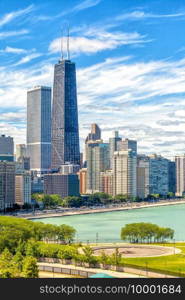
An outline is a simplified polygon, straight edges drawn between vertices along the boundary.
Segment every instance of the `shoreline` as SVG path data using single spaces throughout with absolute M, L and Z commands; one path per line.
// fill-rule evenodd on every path
M 163 206 L 168 206 L 172 205 L 185 204 L 185 199 L 183 200 L 170 200 L 172 201 L 166 200 L 160 201 L 156 203 L 147 203 L 138 204 L 140 203 L 132 204 L 134 203 L 121 206 L 113 207 L 96 208 L 88 209 L 81 209 L 72 211 L 47 213 L 35 214 L 36 215 L 31 214 L 16 216 L 20 218 L 30 219 L 28 220 L 37 219 L 50 218 L 61 217 L 79 215 L 90 214 L 97 213 L 101 213 L 118 211 L 122 211 L 136 209 L 147 208 Z

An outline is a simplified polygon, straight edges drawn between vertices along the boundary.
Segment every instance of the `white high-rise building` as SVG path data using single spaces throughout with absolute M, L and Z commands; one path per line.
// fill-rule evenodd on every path
M 137 158 L 134 151 L 130 150 L 125 150 L 127 151 L 120 151 L 114 152 L 113 171 L 113 194 L 116 195 L 120 194 L 127 195 L 135 197 L 137 193 L 137 178 L 136 174 Z
M 185 153 L 184 155 L 178 156 L 175 157 L 176 169 L 176 195 L 178 196 L 182 196 L 185 191 Z
M 51 166 L 51 87 L 38 86 L 28 91 L 27 96 L 27 156 L 30 157 L 30 169 L 37 172 L 41 174 L 48 172 Z
M 89 142 L 87 145 L 87 193 L 91 193 L 100 192 L 101 188 L 100 173 L 105 171 L 109 169 L 109 145 L 108 143 L 104 143 L 100 140 L 101 141 Z

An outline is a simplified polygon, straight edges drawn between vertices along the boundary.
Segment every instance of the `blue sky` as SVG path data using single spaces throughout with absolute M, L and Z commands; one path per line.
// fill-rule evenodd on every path
M 82 144 L 89 130 L 90 124 L 94 122 L 98 123 L 103 131 L 103 139 L 108 139 L 114 130 L 120 130 L 120 136 L 138 140 L 139 153 L 160 153 L 167 157 L 172 157 L 177 154 L 184 153 L 185 135 L 185 21 L 185 1 L 163 0 L 164 1 L 124 0 L 48 0 L 42 1 L 38 0 L 10 1 L 0 0 L 0 132 L 13 136 L 16 143 L 25 142 L 26 132 L 26 90 L 36 85 L 47 85 L 52 86 L 53 78 L 53 66 L 60 57 L 60 44 L 61 28 L 65 28 L 69 23 L 71 36 L 70 45 L 71 59 L 76 62 L 77 70 L 80 134 Z M 65 47 L 65 30 L 64 32 L 64 51 Z

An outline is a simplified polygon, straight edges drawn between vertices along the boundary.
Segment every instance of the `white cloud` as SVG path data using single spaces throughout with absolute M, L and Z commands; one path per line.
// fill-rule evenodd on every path
M 40 53 L 34 53 L 30 54 L 22 58 L 16 63 L 13 65 L 16 66 L 27 63 L 36 58 L 40 57 L 42 54 Z
M 120 15 L 115 18 L 117 21 L 124 20 L 133 20 L 146 19 L 150 19 L 155 18 L 153 19 L 166 18 L 174 18 L 183 17 L 185 16 L 185 12 L 181 12 L 172 14 L 159 14 L 149 13 L 139 10 L 138 11 L 134 11 L 129 13 L 124 13 Z
M 33 11 L 34 7 L 35 6 L 31 5 L 27 7 L 27 8 L 15 11 L 9 13 L 4 15 L 4 16 L 0 18 L 0 27 L 4 25 L 21 16 L 24 16 L 32 11 Z
M 109 50 L 114 49 L 120 46 L 125 45 L 137 44 L 141 43 L 150 42 L 146 40 L 145 41 L 145 36 L 143 36 L 136 32 L 130 33 L 117 32 L 111 33 L 105 31 L 97 32 L 96 30 L 96 34 L 93 34 L 92 30 L 86 33 L 86 36 L 70 37 L 70 52 L 74 55 L 81 53 L 91 54 L 94 53 L 104 50 Z M 49 47 L 49 51 L 52 53 L 56 53 L 61 51 L 61 38 L 58 38 L 51 42 L 51 43 Z M 63 45 L 67 45 L 66 37 L 64 37 L 63 40 Z
M 119 129 L 120 133 L 123 137 L 127 137 L 138 140 L 139 152 L 153 153 L 154 152 L 161 153 L 166 156 L 172 156 L 184 152 L 183 147 L 183 143 L 185 139 L 184 113 L 185 109 L 185 87 L 184 83 L 185 65 L 185 60 L 175 61 L 162 61 L 134 62 L 131 57 L 120 57 L 110 59 L 98 64 L 85 68 L 77 70 L 80 131 L 81 140 L 88 134 L 90 123 L 97 122 L 103 130 L 103 138 L 107 140 L 113 130 Z M 51 86 L 53 81 L 53 65 L 47 62 L 43 62 L 35 67 L 16 70 L 7 70 L 6 67 L 0 69 L 0 80 L 1 84 L 0 93 L 0 104 L 1 108 L 10 110 L 10 114 L 5 113 L 1 115 L 0 122 L 0 132 L 5 132 L 6 134 L 15 135 L 16 142 L 24 142 L 25 134 L 25 130 L 22 126 L 20 131 L 20 124 L 19 119 L 24 122 L 25 118 L 24 111 L 18 112 L 18 119 L 16 120 L 16 115 L 11 111 L 11 107 L 17 108 L 18 111 L 26 108 L 26 93 L 27 89 L 39 84 Z
M 7 46 L 5 49 L 1 49 L 0 52 L 1 53 L 6 53 L 19 54 L 23 54 L 27 52 L 27 50 L 19 48 L 15 48 Z
M 26 30 L 22 29 L 24 30 L 10 31 L 8 31 L 0 32 L 0 39 L 3 39 L 9 37 L 23 35 L 30 33 L 28 32 L 30 31 Z
M 97 5 L 102 1 L 100 0 L 86 0 L 77 5 L 73 8 L 73 11 L 79 11 L 87 9 L 91 7 L 93 7 Z

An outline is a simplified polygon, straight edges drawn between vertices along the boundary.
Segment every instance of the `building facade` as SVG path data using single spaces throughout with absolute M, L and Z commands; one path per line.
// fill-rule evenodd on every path
M 52 117 L 52 169 L 58 169 L 60 165 L 66 164 L 66 162 L 80 165 L 79 132 L 78 123 L 77 89 L 76 84 L 76 69 L 75 64 L 69 60 L 61 60 L 55 65 L 54 72 L 53 98 Z
M 137 196 L 142 199 L 146 198 L 150 193 L 150 189 L 149 174 L 149 168 L 150 164 L 149 161 L 149 157 L 145 155 L 138 155 L 137 158 Z
M 124 151 L 120 151 L 114 152 L 113 171 L 113 195 L 124 194 L 122 195 L 127 195 L 132 197 L 136 197 L 137 191 L 137 179 L 136 170 L 137 162 L 137 158 L 134 151 L 130 150 L 126 150 Z
M 87 144 L 87 193 L 91 193 L 100 192 L 100 188 L 101 184 L 100 179 L 100 173 L 105 171 L 109 169 L 109 145 L 108 143 L 104 143 L 100 141 L 96 142 L 95 140 L 95 142 L 91 142 Z
M 169 179 L 168 166 L 169 160 L 161 156 L 159 156 L 155 154 L 151 155 L 149 155 L 150 160 L 149 161 L 149 175 L 150 189 L 149 193 L 152 194 L 160 194 L 164 196 L 168 194 L 169 190 Z
M 82 194 L 83 195 L 87 193 L 87 168 L 83 168 L 81 169 L 80 169 L 78 173 L 80 188 L 80 194 Z
M 79 182 L 78 175 L 72 174 L 67 175 L 63 175 L 59 173 L 52 173 L 54 174 L 50 174 L 44 175 L 44 193 L 47 194 L 57 194 L 61 196 L 63 199 L 63 197 L 72 196 L 79 196 Z
M 73 174 L 77 174 L 79 172 L 80 168 L 80 166 L 79 165 L 66 163 L 66 164 L 60 166 L 59 171 L 60 173 L 64 175 Z
M 31 204 L 31 176 L 30 172 L 26 171 L 25 171 L 21 174 L 16 174 L 15 179 L 15 201 L 18 205 L 22 206 L 26 204 Z
M 0 138 L 0 161 L 8 161 L 13 162 L 14 160 L 14 143 L 13 138 L 9 136 L 1 135 Z
M 121 140 L 120 136 L 119 138 L 119 133 L 120 132 L 116 131 L 114 132 L 114 136 L 109 139 L 109 143 L 110 159 L 110 169 L 112 169 L 113 165 L 114 152 L 118 150 L 118 142 L 122 141 Z
M 102 192 L 106 193 L 110 195 L 113 195 L 113 172 L 112 170 L 108 170 L 104 172 L 101 172 L 100 175 L 100 192 Z
M 15 203 L 15 163 L 13 162 L 5 161 L 1 161 L 0 164 L 0 211 L 4 211 L 4 212 L 8 209 L 13 207 Z
M 168 191 L 174 194 L 176 193 L 176 163 L 173 161 L 169 161 L 168 164 Z
M 19 158 L 24 157 L 28 156 L 27 155 L 26 150 L 26 145 L 24 144 L 17 144 L 16 147 L 16 161 L 20 160 L 19 159 Z
M 175 157 L 176 171 L 176 195 L 178 196 L 182 196 L 185 192 L 185 153 L 184 155 L 180 155 Z
M 136 157 L 137 155 L 137 141 L 128 139 L 123 140 L 119 141 L 117 143 L 117 151 L 123 151 L 132 150 L 133 154 L 135 154 Z
M 51 88 L 49 87 L 39 86 L 32 89 L 27 92 L 27 156 L 30 157 L 30 164 L 31 170 L 37 171 L 37 172 L 42 174 L 48 172 L 51 166 Z

